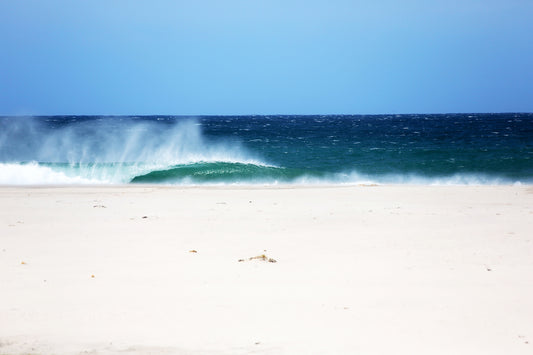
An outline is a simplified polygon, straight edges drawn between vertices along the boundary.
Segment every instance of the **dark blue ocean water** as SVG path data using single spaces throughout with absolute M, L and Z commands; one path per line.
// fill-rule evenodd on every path
M 105 117 L 89 116 L 0 117 L 0 184 L 41 184 L 96 183 L 113 184 L 136 183 L 167 184 L 322 184 L 393 183 L 432 184 L 492 184 L 533 183 L 533 114 L 478 114 L 335 116 L 220 116 L 192 117 L 156 116 L 131 117 L 121 116 Z

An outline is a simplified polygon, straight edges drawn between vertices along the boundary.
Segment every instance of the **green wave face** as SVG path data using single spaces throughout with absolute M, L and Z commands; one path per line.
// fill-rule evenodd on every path
M 299 177 L 304 176 L 304 171 L 296 169 L 289 169 L 276 167 L 242 163 L 220 162 L 202 162 L 193 164 L 177 165 L 167 169 L 154 171 L 134 177 L 130 183 L 148 183 L 157 184 L 164 183 L 173 184 L 186 182 L 187 183 L 247 183 L 254 182 L 261 183 L 290 182 Z

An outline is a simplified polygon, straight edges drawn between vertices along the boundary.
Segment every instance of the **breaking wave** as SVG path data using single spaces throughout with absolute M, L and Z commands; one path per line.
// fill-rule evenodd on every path
M 82 165 L 39 163 L 34 162 L 18 164 L 10 163 L 0 163 L 0 185 L 56 185 L 79 184 L 153 184 L 193 186 L 200 185 L 252 185 L 256 184 L 269 185 L 285 184 L 302 185 L 362 184 L 402 184 L 425 185 L 487 185 L 532 184 L 533 180 L 521 181 L 479 174 L 456 174 L 448 176 L 424 176 L 412 174 L 398 174 L 376 175 L 361 174 L 355 171 L 344 173 L 334 173 L 312 172 L 299 169 L 292 169 L 254 163 L 228 162 L 197 162 L 164 167 L 152 165 L 107 163 Z
M 95 183 L 124 184 L 156 172 L 188 165 L 218 163 L 269 166 L 256 158 L 242 146 L 238 140 L 232 139 L 209 140 L 203 135 L 200 124 L 193 119 L 164 124 L 130 118 L 83 120 L 68 124 L 61 122 L 55 125 L 32 118 L 16 118 L 9 121 L 0 121 L 0 184 L 58 184 L 73 183 L 90 184 Z

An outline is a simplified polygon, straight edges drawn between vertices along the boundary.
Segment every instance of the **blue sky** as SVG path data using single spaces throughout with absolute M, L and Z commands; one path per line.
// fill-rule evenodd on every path
M 96 114 L 164 114 L 187 115 L 218 114 L 334 114 L 481 112 L 533 112 L 533 1 L 527 0 L 423 0 L 354 1 L 232 0 L 221 1 L 49 0 L 1 0 L 0 8 L 0 115 Z

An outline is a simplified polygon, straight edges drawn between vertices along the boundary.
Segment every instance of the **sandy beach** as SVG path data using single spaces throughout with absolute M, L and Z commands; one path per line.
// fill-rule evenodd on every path
M 194 188 L 138 186 L 97 187 L 0 187 L 0 354 L 398 354 L 533 354 L 533 186 L 394 186 L 276 187 L 210 187 Z

